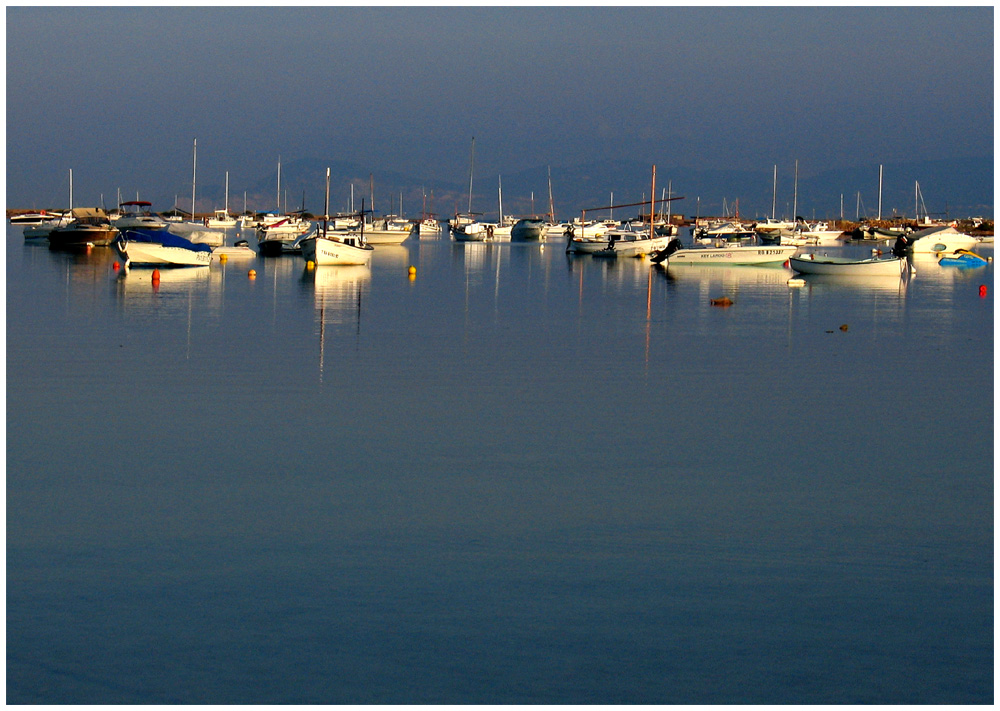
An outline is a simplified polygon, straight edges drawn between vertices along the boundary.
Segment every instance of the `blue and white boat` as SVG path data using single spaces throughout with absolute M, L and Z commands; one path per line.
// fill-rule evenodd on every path
M 976 267 L 985 266 L 989 260 L 971 251 L 964 249 L 958 249 L 953 254 L 941 257 L 937 262 L 943 266 L 956 266 L 962 268 Z
M 146 229 L 127 229 L 121 232 L 113 244 L 125 267 L 141 265 L 148 266 L 175 266 L 179 267 L 198 266 L 209 266 L 212 256 L 212 247 L 202 243 L 197 243 L 172 233 L 165 229 L 150 230 Z

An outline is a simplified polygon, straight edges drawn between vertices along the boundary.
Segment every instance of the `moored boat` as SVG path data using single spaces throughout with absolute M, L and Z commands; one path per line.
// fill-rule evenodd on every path
M 120 230 L 140 228 L 145 229 L 165 229 L 169 224 L 163 217 L 153 214 L 150 210 L 151 202 L 137 200 L 120 203 L 119 208 L 120 216 L 112 222 L 115 227 Z
M 978 238 L 962 233 L 950 226 L 935 226 L 923 230 L 911 232 L 905 236 L 912 250 L 916 254 L 942 253 L 940 252 L 950 253 L 960 249 L 967 250 L 979 243 Z
M 780 245 L 751 245 L 729 244 L 719 247 L 683 248 L 679 240 L 675 238 L 671 240 L 667 247 L 652 256 L 651 260 L 654 264 L 669 260 L 669 265 L 728 265 L 732 266 L 743 265 L 782 265 L 799 250 L 796 246 Z
M 326 185 L 323 224 L 313 233 L 302 239 L 299 243 L 302 255 L 306 262 L 319 266 L 326 265 L 345 266 L 366 265 L 370 263 L 372 253 L 374 249 L 365 239 L 363 218 L 365 213 L 363 200 L 361 213 L 357 215 L 362 228 L 357 232 L 339 232 L 329 230 L 329 208 L 330 168 L 326 172 Z
M 971 251 L 964 249 L 959 249 L 950 254 L 941 256 L 937 263 L 943 266 L 956 266 L 961 268 L 976 267 L 984 266 L 989 263 L 988 259 Z
M 117 237 L 118 231 L 111 223 L 103 208 L 73 208 L 72 213 L 73 220 L 65 226 L 55 228 L 48 233 L 49 247 L 55 249 L 81 247 L 90 245 L 97 246 L 107 246 Z
M 153 230 L 141 228 L 123 230 L 114 242 L 114 246 L 125 266 L 174 266 L 178 267 L 209 266 L 212 256 L 212 248 L 208 245 L 194 242 L 164 229 Z
M 813 274 L 847 276 L 899 276 L 908 270 L 906 258 L 893 256 L 887 258 L 875 257 L 864 259 L 853 259 L 814 254 L 808 254 L 789 258 L 789 266 L 797 272 L 804 274 Z
M 540 241 L 545 239 L 546 233 L 545 224 L 543 220 L 535 218 L 521 218 L 510 228 L 510 238 L 512 242 L 519 242 Z

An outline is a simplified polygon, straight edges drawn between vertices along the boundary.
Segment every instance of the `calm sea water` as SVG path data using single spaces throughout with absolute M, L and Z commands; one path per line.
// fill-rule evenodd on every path
M 71 255 L 24 243 L 17 228 L 7 229 L 7 699 L 9 703 L 991 703 L 993 699 L 993 266 L 964 271 L 921 260 L 909 284 L 883 279 L 788 288 L 785 268 L 650 268 L 646 261 L 567 257 L 562 245 L 454 244 L 441 239 L 376 250 L 371 268 L 307 268 L 298 256 L 214 264 L 207 270 L 164 270 L 156 288 L 147 269 L 116 274 L 109 249 Z M 709 304 L 722 295 L 735 301 L 728 309 Z

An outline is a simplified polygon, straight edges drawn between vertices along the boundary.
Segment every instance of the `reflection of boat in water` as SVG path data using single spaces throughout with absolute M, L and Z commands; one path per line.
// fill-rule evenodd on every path
M 899 257 L 858 259 L 845 258 L 814 254 L 808 254 L 800 257 L 789 257 L 789 264 L 792 269 L 802 274 L 813 274 L 844 277 L 867 276 L 898 277 L 908 270 L 907 259 Z
M 662 273 L 669 281 L 685 284 L 698 284 L 707 289 L 717 286 L 728 288 L 747 288 L 763 286 L 786 289 L 790 272 L 785 269 L 772 266 L 748 265 L 737 266 L 722 264 L 704 264 L 692 269 L 688 266 L 675 267 L 672 263 L 654 270 Z
M 820 292 L 838 290 L 854 291 L 880 295 L 905 296 L 909 282 L 909 278 L 878 276 L 843 276 L 823 274 L 797 274 L 796 278 L 800 280 L 798 288 L 790 291 L 795 291 L 804 288 L 808 291 L 815 291 Z
M 360 325 L 363 293 L 371 278 L 371 270 L 369 265 L 336 265 L 317 269 L 307 269 L 302 277 L 305 282 L 312 281 L 314 286 L 314 302 L 318 311 L 319 351 L 318 374 L 321 383 L 324 375 L 325 343 L 328 327 L 355 324 L 355 331 L 360 330 Z

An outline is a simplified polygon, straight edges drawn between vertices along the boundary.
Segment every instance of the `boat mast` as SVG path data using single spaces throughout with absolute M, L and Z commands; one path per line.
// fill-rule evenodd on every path
M 797 191 L 798 169 L 798 161 L 796 158 L 795 165 L 794 187 L 793 198 L 793 222 L 798 222 L 797 209 Z
M 502 178 L 498 174 L 498 226 L 502 226 L 503 224 L 502 196 Z
M 280 215 L 282 211 L 281 208 L 281 158 L 279 154 L 277 169 L 277 189 L 276 193 L 277 207 L 277 211 Z
M 772 205 L 772 220 L 776 218 L 776 163 L 774 166 L 773 182 Z
M 325 199 L 324 204 L 323 233 L 324 239 L 327 234 L 327 226 L 329 214 L 330 175 L 330 169 L 328 166 L 326 173 Z
M 226 218 L 229 214 L 228 204 L 229 186 L 229 173 L 230 172 L 226 171 L 225 190 L 225 206 Z
M 552 167 L 548 166 L 548 182 L 549 204 L 549 215 L 551 223 L 555 223 L 554 213 L 554 209 L 552 193 L 551 168 Z
M 192 191 L 192 201 L 191 218 L 193 222 L 195 219 L 195 202 L 196 184 L 197 150 L 197 140 L 195 137 L 193 147 L 193 168 Z
M 609 220 L 613 220 L 613 191 L 611 191 L 610 196 L 610 205 Z
M 654 230 L 653 225 L 655 210 L 655 191 L 656 169 L 655 164 L 652 167 L 652 185 L 651 189 L 650 218 L 650 239 L 652 240 L 654 236 Z
M 474 153 L 475 139 L 473 135 L 471 145 L 470 164 L 469 185 L 468 212 L 471 220 L 472 189 L 473 190 L 474 160 Z
M 73 173 L 72 169 L 69 169 L 69 206 L 70 212 L 72 212 L 73 206 Z
M 879 172 L 879 183 L 878 206 L 878 220 L 882 220 L 882 191 L 883 171 L 883 167 L 880 163 Z

